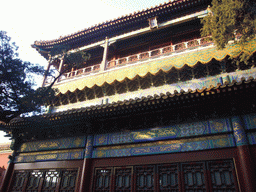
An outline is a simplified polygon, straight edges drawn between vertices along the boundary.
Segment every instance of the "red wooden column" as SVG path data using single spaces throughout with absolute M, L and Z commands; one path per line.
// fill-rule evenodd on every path
M 238 151 L 238 156 L 240 164 L 240 168 L 242 172 L 242 176 L 244 184 L 244 186 L 241 186 L 241 190 L 245 192 L 251 192 L 256 191 L 255 178 L 255 171 L 254 173 L 255 168 L 251 158 L 248 142 L 246 135 L 241 118 L 239 117 L 233 117 L 232 119 L 232 123 L 234 134 L 235 139 Z
M 88 137 L 87 135 L 87 140 L 85 154 L 84 160 L 82 173 L 80 186 L 79 191 L 80 192 L 89 191 L 90 185 L 91 178 L 90 180 L 91 172 L 92 157 L 93 145 L 93 135 L 89 135 Z
M 42 87 L 44 87 L 46 81 L 49 71 L 51 64 L 51 56 L 49 56 L 49 58 L 47 68 L 43 77 Z
M 11 161 L 8 165 L 8 166 L 5 172 L 4 177 L 2 181 L 2 185 L 0 187 L 0 192 L 7 192 L 8 187 L 10 183 L 12 174 L 13 172 L 14 167 L 14 163 Z
M 107 36 L 105 39 L 105 44 L 101 45 L 104 47 L 104 50 L 102 62 L 100 66 L 100 70 L 103 71 L 106 69 L 107 57 L 108 54 L 109 40 Z

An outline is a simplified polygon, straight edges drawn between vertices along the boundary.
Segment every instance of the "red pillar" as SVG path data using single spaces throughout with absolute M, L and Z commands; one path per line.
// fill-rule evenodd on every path
M 89 191 L 91 179 L 90 180 L 91 174 L 91 167 L 92 161 L 91 156 L 92 158 L 93 144 L 93 137 L 94 136 L 91 135 L 87 136 L 87 140 L 85 154 L 84 160 L 82 173 L 80 187 L 78 192 Z
M 242 178 L 244 185 L 245 186 L 241 186 L 241 190 L 245 192 L 252 192 L 256 191 L 255 178 L 255 168 L 251 158 L 249 146 L 245 130 L 244 131 L 242 120 L 240 117 L 233 117 L 232 120 L 232 124 L 234 132 L 234 135 L 238 151 L 238 155 L 240 167 L 240 169 L 242 173 Z
M 84 161 L 84 163 L 82 173 L 81 181 L 80 185 L 79 192 L 89 191 L 91 179 L 90 180 L 91 172 L 91 161 L 93 161 L 89 158 L 90 159 L 85 158 Z

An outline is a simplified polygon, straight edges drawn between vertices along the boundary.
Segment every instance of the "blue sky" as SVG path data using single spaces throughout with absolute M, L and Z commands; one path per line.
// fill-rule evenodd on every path
M 64 0 L 46 0 L 42 1 L 28 0 L 0 0 L 0 4 L 1 8 L 0 15 L 1 20 L 0 29 L 6 32 L 19 47 L 19 56 L 22 60 L 27 61 L 45 66 L 47 65 L 47 61 L 30 46 L 37 40 L 52 40 L 84 29 L 96 24 L 122 16 L 140 10 L 152 7 L 168 1 L 162 0 L 74 0 L 70 1 Z M 3 137 L 4 133 L 0 132 L 0 143 L 6 142 L 9 140 Z

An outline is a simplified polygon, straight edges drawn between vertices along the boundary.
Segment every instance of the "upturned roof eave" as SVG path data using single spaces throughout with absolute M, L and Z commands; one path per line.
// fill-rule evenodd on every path
M 159 14 L 164 11 L 169 10 L 170 12 L 175 11 L 179 11 L 183 9 L 184 7 L 191 6 L 196 2 L 200 2 L 203 0 L 176 0 L 178 1 L 169 2 L 144 10 L 133 13 L 129 15 L 119 17 L 119 18 L 104 22 L 88 28 L 70 35 L 53 40 L 45 41 L 35 41 L 33 45 L 31 46 L 44 50 L 59 44 L 71 42 L 86 36 L 87 35 L 103 29 L 105 29 L 113 27 L 118 27 L 122 24 L 130 21 L 131 20 L 139 20 L 142 18 L 150 18 L 150 17 L 154 12 L 154 16 L 157 12 Z

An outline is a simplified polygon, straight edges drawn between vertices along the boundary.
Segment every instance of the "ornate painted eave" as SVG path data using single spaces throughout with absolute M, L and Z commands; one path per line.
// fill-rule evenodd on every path
M 146 97 L 138 98 L 116 102 L 100 105 L 77 109 L 69 110 L 68 111 L 51 114 L 46 114 L 39 116 L 35 116 L 21 119 L 23 121 L 18 120 L 6 125 L 6 129 L 13 130 L 18 129 L 31 130 L 39 128 L 44 128 L 58 126 L 67 123 L 75 124 L 77 119 L 83 119 L 89 123 L 90 119 L 95 118 L 100 121 L 102 119 L 114 117 L 119 117 L 119 116 L 146 112 L 152 108 L 155 110 L 170 110 L 173 108 L 180 108 L 192 106 L 199 104 L 204 101 L 208 100 L 210 102 L 216 99 L 224 98 L 233 95 L 245 94 L 251 97 L 255 94 L 256 79 L 250 78 L 246 80 L 243 78 L 238 82 L 234 80 L 231 83 L 219 84 L 216 86 L 205 87 L 201 89 L 192 90 L 190 89 L 187 91 L 181 90 L 180 92 L 176 91 L 172 94 L 168 92 L 166 94 L 154 95 L 150 95 Z
M 213 59 L 220 61 L 226 58 L 227 56 L 234 57 L 234 58 L 238 56 L 243 52 L 247 53 L 252 54 L 256 52 L 256 39 L 253 39 L 244 46 L 236 44 L 232 44 L 228 45 L 225 49 L 219 51 L 216 47 L 212 47 L 207 49 L 200 49 L 188 52 L 181 53 L 176 55 L 163 58 L 156 60 L 149 60 L 145 62 L 132 65 L 128 65 L 111 70 L 106 71 L 86 76 L 79 79 L 70 80 L 69 82 L 65 82 L 57 84 L 53 87 L 58 88 L 59 94 L 64 94 L 68 92 L 73 92 L 77 90 L 82 90 L 87 87 L 91 88 L 96 85 L 100 87 L 104 85 L 105 83 L 112 84 L 116 81 L 123 82 L 127 78 L 133 81 L 137 76 L 144 77 L 148 74 L 156 75 L 160 71 L 169 72 L 173 67 L 179 69 L 180 69 L 186 65 L 193 67 L 199 62 L 205 64 L 209 63 Z

